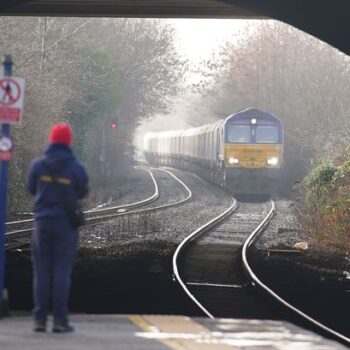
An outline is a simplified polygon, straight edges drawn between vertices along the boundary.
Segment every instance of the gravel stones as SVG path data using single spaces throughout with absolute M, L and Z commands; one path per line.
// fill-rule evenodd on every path
M 100 224 L 85 227 L 81 231 L 81 248 L 92 248 L 98 255 L 98 251 L 104 255 L 112 254 L 122 257 L 135 254 L 139 252 L 148 250 L 152 251 L 157 250 L 157 254 L 170 254 L 182 240 L 193 231 L 226 209 L 231 203 L 231 197 L 220 189 L 209 184 L 200 178 L 193 174 L 177 170 L 171 170 L 192 190 L 193 200 L 181 206 L 139 214 L 134 214 L 112 219 Z M 160 199 L 147 207 L 153 207 L 164 204 L 174 203 L 184 198 L 187 194 L 183 187 L 168 174 L 155 170 L 154 175 L 158 183 L 160 191 Z
M 350 267 L 347 253 L 313 241 L 304 236 L 295 216 L 293 213 L 293 202 L 288 200 L 276 200 L 276 212 L 265 231 L 255 243 L 255 249 L 261 253 L 261 255 L 266 257 L 266 253 L 271 249 L 289 250 L 294 250 L 293 246 L 299 242 L 308 242 L 308 249 L 299 254 L 281 253 L 274 256 L 271 260 L 286 261 L 292 264 L 296 264 L 302 266 L 307 270 L 311 270 L 319 274 L 318 279 L 334 278 L 344 280 L 345 278 L 343 271 L 349 271 Z

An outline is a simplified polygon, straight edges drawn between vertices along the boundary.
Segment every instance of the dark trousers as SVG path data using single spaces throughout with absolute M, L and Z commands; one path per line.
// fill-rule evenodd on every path
M 65 216 L 52 218 L 38 219 L 35 222 L 35 228 L 33 236 L 32 249 L 33 272 L 34 276 L 33 282 L 34 314 L 34 321 L 40 324 L 45 324 L 46 320 L 50 297 L 52 297 L 54 325 L 64 325 L 68 324 L 68 303 L 71 275 L 72 268 L 76 255 L 78 243 L 78 233 L 76 229 L 72 229 Z

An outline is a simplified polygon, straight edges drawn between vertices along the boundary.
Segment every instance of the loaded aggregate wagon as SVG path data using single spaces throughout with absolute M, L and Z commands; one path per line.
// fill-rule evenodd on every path
M 187 169 L 193 171 L 205 178 L 227 188 L 236 193 L 270 193 L 275 191 L 280 175 L 280 171 L 283 164 L 283 128 L 281 122 L 273 115 L 254 108 L 250 108 L 213 123 L 192 129 L 149 133 L 144 137 L 144 148 L 146 160 L 154 164 L 167 165 Z

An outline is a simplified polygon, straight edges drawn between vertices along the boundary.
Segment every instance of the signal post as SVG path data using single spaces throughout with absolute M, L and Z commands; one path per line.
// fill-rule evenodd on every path
M 13 63 L 10 55 L 6 55 L 3 65 L 3 77 L 0 77 L 0 121 L 1 125 L 0 142 L 0 159 L 1 163 L 0 174 L 0 317 L 4 315 L 6 303 L 4 296 L 5 256 L 4 244 L 5 242 L 5 228 L 7 204 L 8 174 L 9 164 L 12 158 L 13 143 L 10 134 L 10 124 L 16 125 L 20 125 L 22 120 L 23 107 L 24 103 L 24 98 L 25 78 L 12 78 L 12 69 Z

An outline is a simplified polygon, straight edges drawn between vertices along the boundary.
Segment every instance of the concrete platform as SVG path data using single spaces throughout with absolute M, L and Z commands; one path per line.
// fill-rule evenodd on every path
M 170 349 L 181 350 L 235 350 L 239 349 L 250 350 L 311 350 L 334 350 L 347 349 L 345 346 L 323 338 L 311 332 L 302 329 L 288 323 L 279 321 L 257 320 L 223 319 L 212 320 L 204 318 L 192 318 L 180 316 L 132 315 L 72 315 L 71 320 L 76 329 L 74 333 L 67 334 L 41 333 L 34 333 L 31 329 L 32 324 L 30 316 L 16 316 L 0 320 L 0 350 L 7 350 L 97 350 L 125 350 L 166 350 Z

